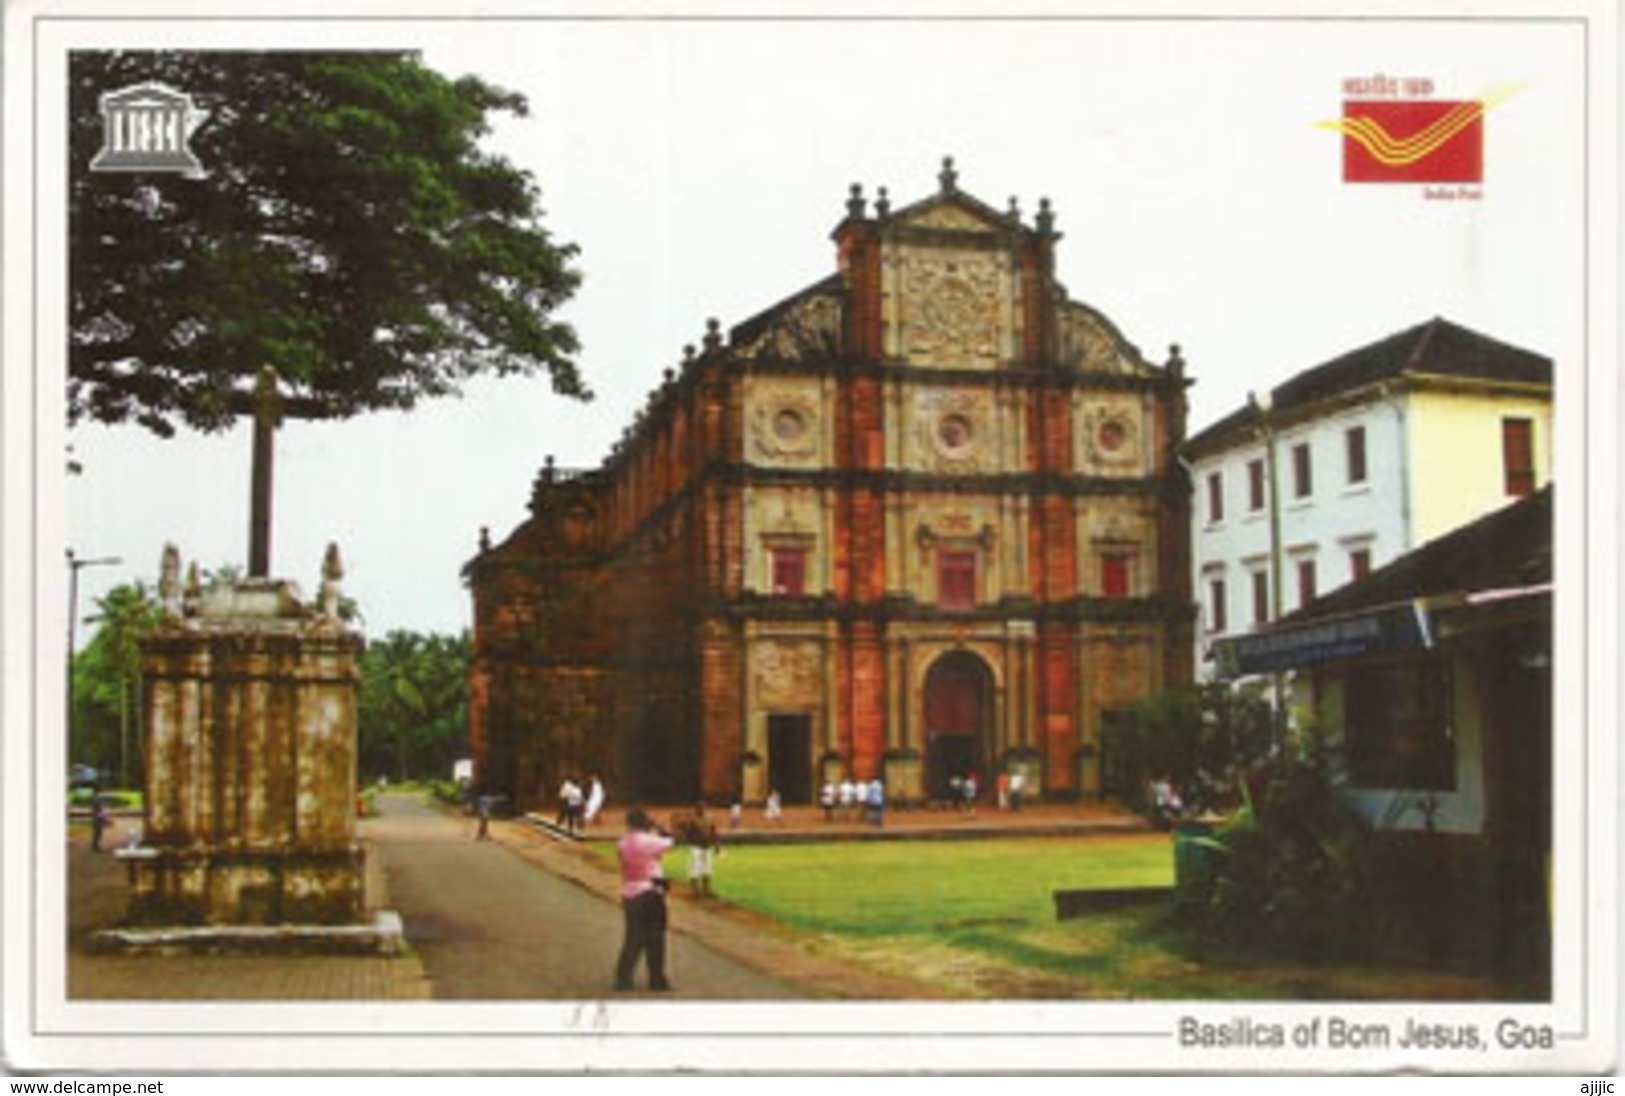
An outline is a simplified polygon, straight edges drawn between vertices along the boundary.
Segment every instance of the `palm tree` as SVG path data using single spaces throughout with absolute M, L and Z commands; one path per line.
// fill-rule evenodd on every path
M 117 757 L 120 786 L 129 786 L 133 762 L 138 783 L 142 775 L 139 713 L 142 709 L 142 659 L 139 641 L 159 624 L 162 615 L 154 593 L 141 581 L 114 587 L 95 602 L 97 612 L 88 619 L 99 627 L 87 647 L 74 658 L 73 696 L 77 714 L 83 712 L 87 722 L 74 749 L 84 755 L 99 754 L 105 768 L 111 744 L 95 749 L 97 725 L 105 729 L 115 717 L 118 731 Z M 135 729 L 134 756 L 131 750 L 132 725 Z M 77 717 L 74 724 L 78 734 L 82 723 Z
M 447 777 L 453 761 L 465 751 L 467 712 L 467 674 L 472 645 L 466 631 L 458 636 L 427 635 L 398 630 L 371 644 L 362 659 L 359 709 L 361 765 L 370 774 L 389 770 L 397 781 L 420 777 Z

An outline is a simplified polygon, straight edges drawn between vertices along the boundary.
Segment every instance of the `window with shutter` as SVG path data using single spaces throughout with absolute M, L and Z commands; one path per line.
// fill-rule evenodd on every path
M 1130 557 L 1123 553 L 1108 553 L 1101 556 L 1102 593 L 1105 598 L 1125 598 L 1130 596 Z
M 938 555 L 938 606 L 945 609 L 968 609 L 976 606 L 976 553 L 969 551 L 941 551 Z
M 1506 418 L 1502 420 L 1505 494 L 1515 497 L 1523 497 L 1533 493 L 1535 486 L 1535 476 L 1533 446 L 1533 421 L 1525 418 Z

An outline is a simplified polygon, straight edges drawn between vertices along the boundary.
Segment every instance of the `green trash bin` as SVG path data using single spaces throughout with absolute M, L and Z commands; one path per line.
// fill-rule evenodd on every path
M 1214 825 L 1205 822 L 1185 821 L 1174 824 L 1173 833 L 1176 907 L 1183 912 L 1198 912 L 1207 906 L 1216 880 L 1221 852 L 1209 843 L 1214 833 Z

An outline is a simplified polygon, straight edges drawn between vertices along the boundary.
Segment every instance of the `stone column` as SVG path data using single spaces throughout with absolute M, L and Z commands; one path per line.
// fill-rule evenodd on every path
M 755 623 L 746 624 L 742 664 L 743 678 L 742 687 L 744 696 L 742 717 L 745 725 L 744 744 L 745 748 L 741 763 L 741 800 L 749 805 L 765 801 L 767 790 L 767 745 L 765 739 L 765 720 L 760 712 L 757 691 L 757 661 L 760 651 Z

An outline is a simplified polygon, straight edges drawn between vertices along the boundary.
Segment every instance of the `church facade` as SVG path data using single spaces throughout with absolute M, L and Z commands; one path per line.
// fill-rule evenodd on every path
M 1046 200 L 1031 223 L 966 194 L 946 161 L 935 194 L 894 211 L 882 190 L 872 209 L 855 185 L 835 234 L 835 273 L 727 332 L 712 320 L 702 347 L 665 376 L 601 467 L 583 472 L 543 467 L 532 492 L 529 518 L 498 544 L 486 536 L 464 572 L 476 607 L 470 721 L 477 783 L 522 807 L 549 801 L 563 778 L 599 774 L 621 800 L 759 802 L 776 789 L 786 803 L 811 802 L 824 779 L 883 779 L 894 803 L 945 798 L 954 777 L 1022 771 L 1027 789 L 1064 800 L 1101 792 L 1101 727 L 1130 705 L 1191 678 L 1194 616 L 1190 586 L 1189 485 L 1174 455 L 1185 434 L 1187 378 L 1176 346 L 1164 364 L 1148 362 L 1101 312 L 1070 299 L 1054 274 L 1059 235 Z

